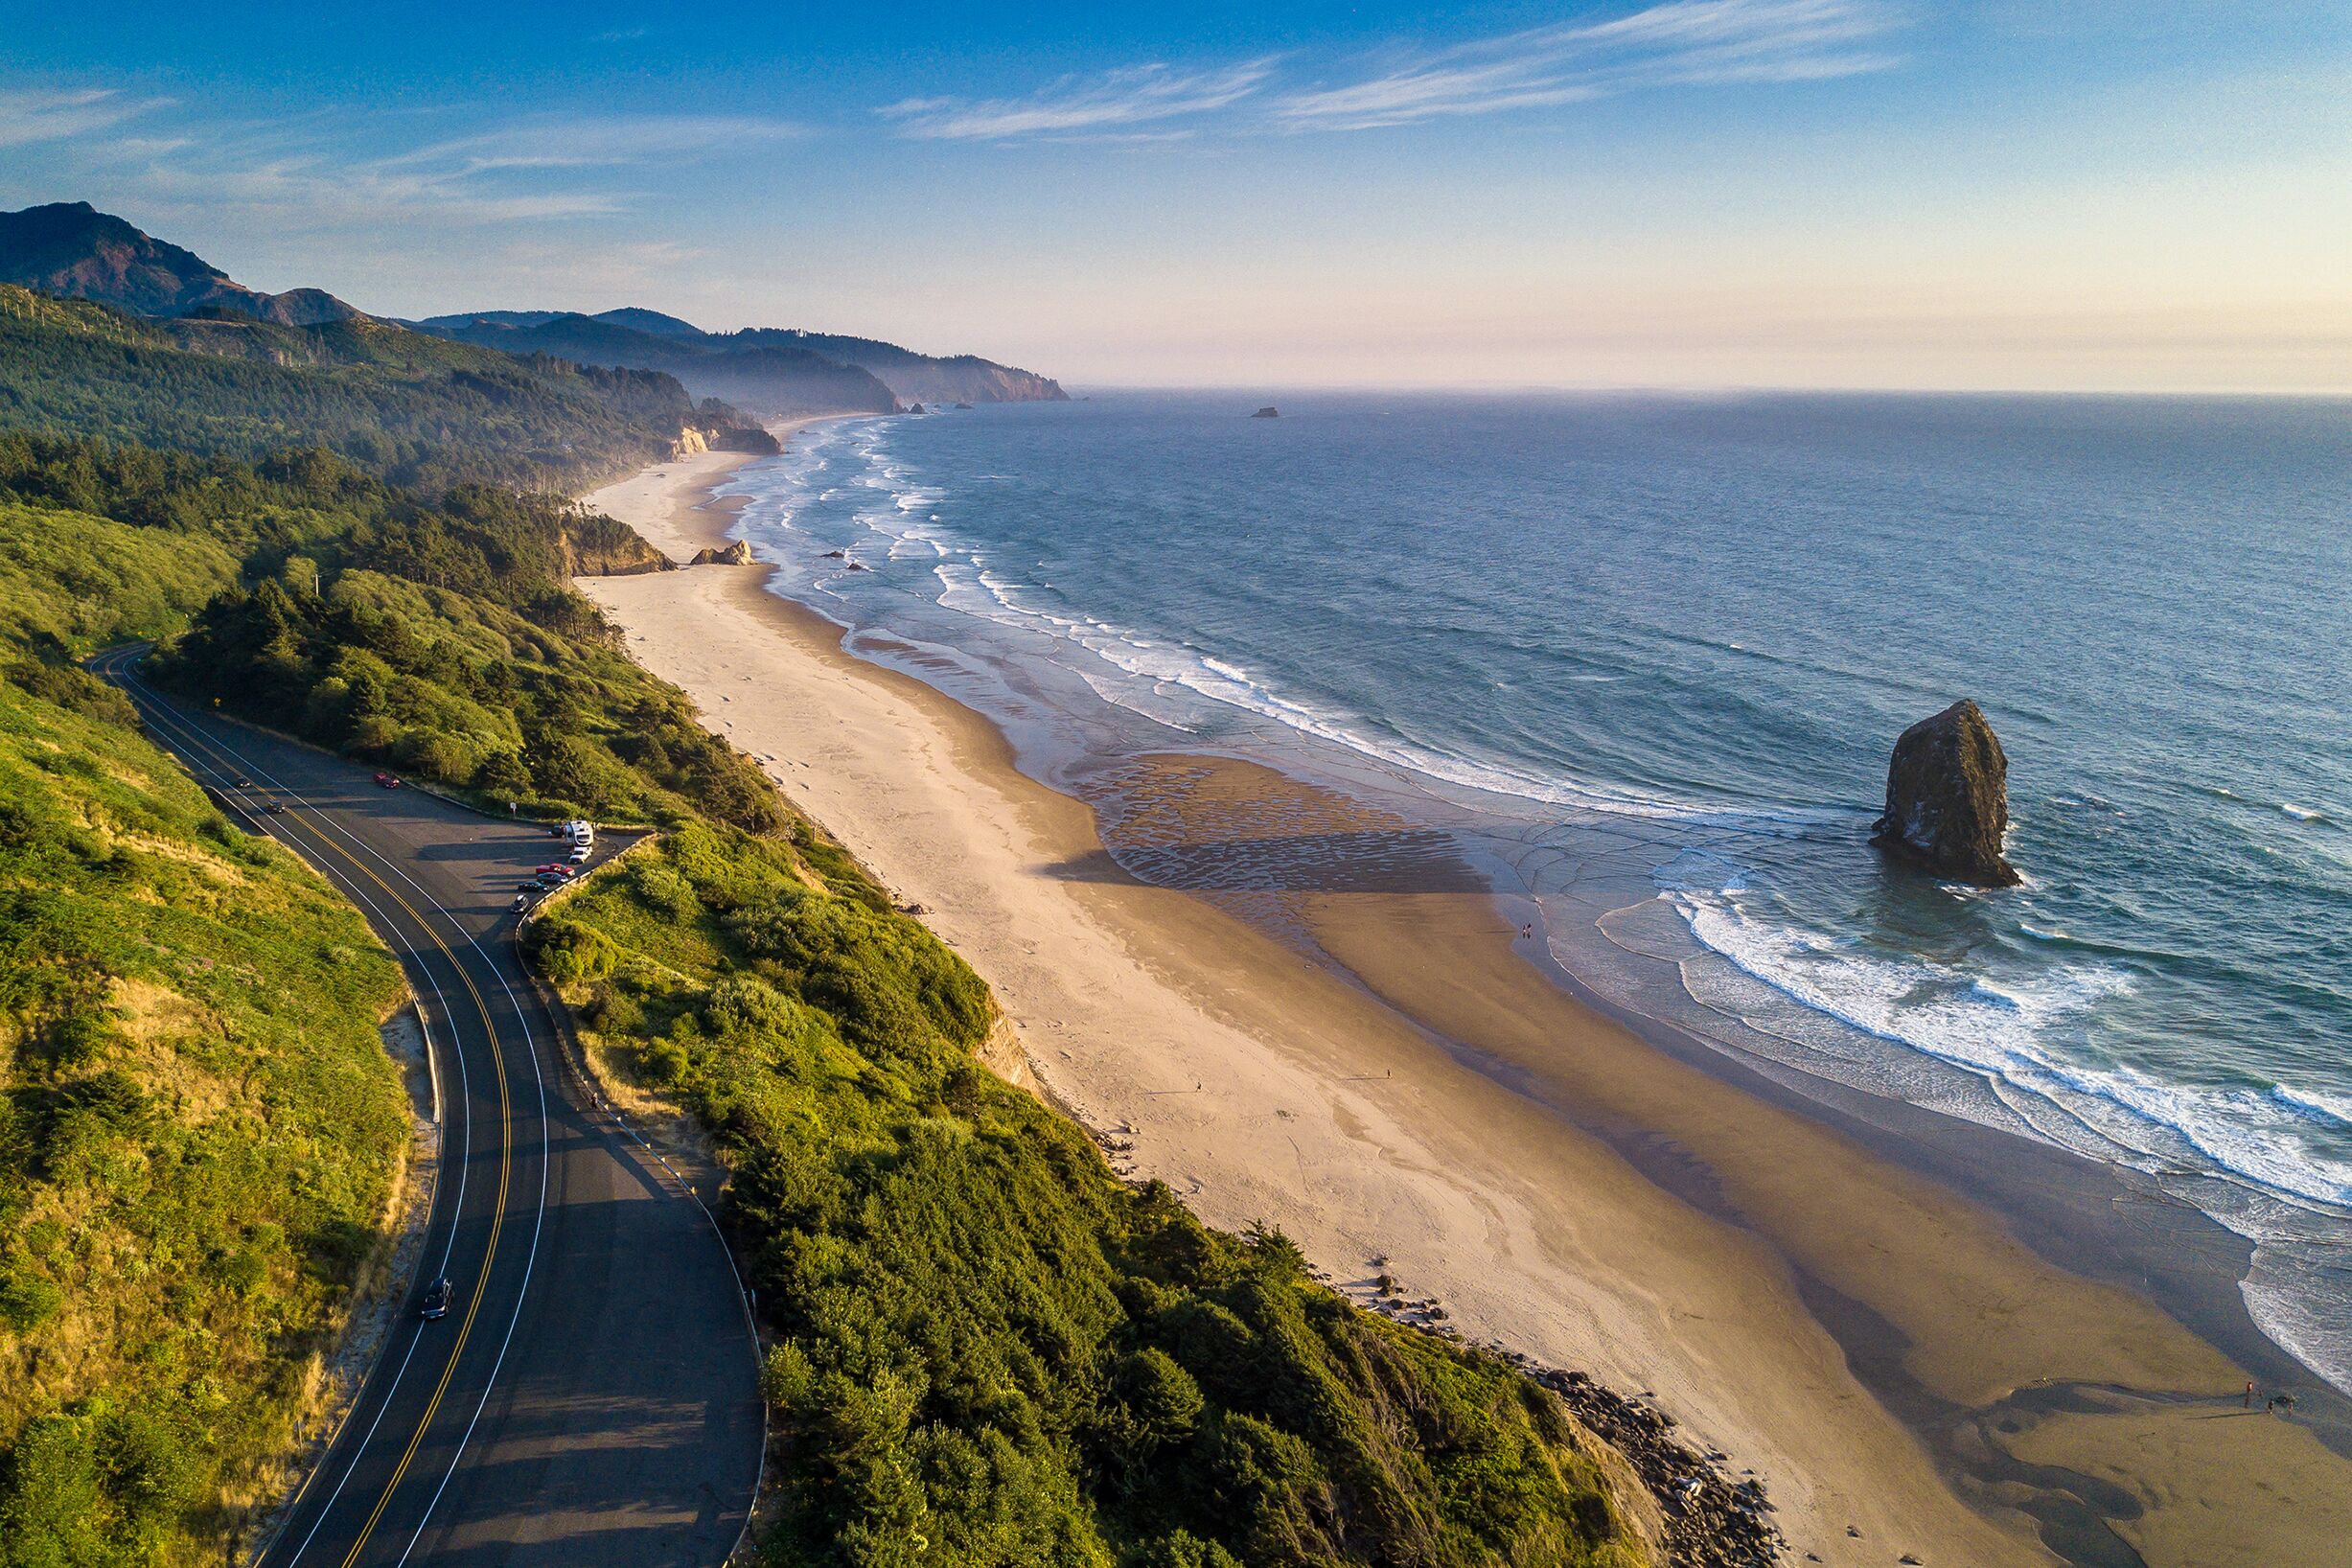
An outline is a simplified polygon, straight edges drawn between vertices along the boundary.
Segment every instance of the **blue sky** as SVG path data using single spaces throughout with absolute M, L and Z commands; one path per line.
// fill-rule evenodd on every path
M 0 0 L 0 203 L 89 198 L 267 288 L 313 283 L 384 314 L 495 307 L 653 305 L 714 327 L 765 323 L 873 333 L 936 351 L 973 350 L 1095 384 L 1908 385 L 2352 389 L 2352 7 L 2338 3 L 1707 0 L 1462 7 L 1440 15 L 1398 6 L 698 7 L 687 20 L 639 6 L 107 7 L 102 28 L 68 7 Z

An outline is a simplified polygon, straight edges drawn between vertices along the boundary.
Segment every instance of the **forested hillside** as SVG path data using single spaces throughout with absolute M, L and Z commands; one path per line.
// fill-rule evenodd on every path
M 467 482 L 537 490 L 569 490 L 664 455 L 689 424 L 724 435 L 744 423 L 730 408 L 695 403 L 673 378 L 654 372 L 586 367 L 549 359 L 527 361 L 363 318 L 290 328 L 233 315 L 154 322 L 82 301 L 56 299 L 0 284 L 0 429 L 33 430 L 256 459 L 288 447 L 327 448 L 394 483 L 429 492 Z
M 594 609 L 568 588 L 568 569 L 586 539 L 605 557 L 621 553 L 620 525 L 553 498 L 470 485 L 428 504 L 323 453 L 287 454 L 258 466 L 73 442 L 0 435 L 0 542 L 22 539 L 24 575 L 0 576 L 0 628 L 18 627 L 26 647 L 74 647 L 188 630 L 152 657 L 154 677 L 196 698 L 427 779 L 552 817 L 588 813 L 606 820 L 674 821 L 695 812 L 764 832 L 783 820 L 774 794 L 746 760 L 696 724 L 682 697 L 630 661 Z

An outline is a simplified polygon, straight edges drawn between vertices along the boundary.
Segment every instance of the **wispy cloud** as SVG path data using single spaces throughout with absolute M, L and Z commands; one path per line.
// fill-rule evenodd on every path
M 639 197 L 630 171 L 745 152 L 800 135 L 803 127 L 786 121 L 754 116 L 546 116 L 522 118 L 451 137 L 383 150 L 383 134 L 399 121 L 357 127 L 340 117 L 305 115 L 265 122 L 196 121 L 168 127 L 176 134 L 123 136 L 82 144 L 74 150 L 77 161 L 128 182 L 145 198 L 172 205 L 228 205 L 282 224 L 332 227 L 390 219 L 464 226 L 606 216 L 625 211 Z
M 755 116 L 620 116 L 604 118 L 550 117 L 513 122 L 487 131 L 433 143 L 380 160 L 386 168 L 438 169 L 460 177 L 509 170 L 606 168 L 737 151 L 800 137 L 806 128 L 794 122 Z
M 1360 129 L 1582 101 L 1644 88 L 1677 84 L 1821 81 L 1886 69 L 1898 60 L 1873 44 L 1901 24 L 1902 14 L 1881 0 L 1670 0 L 1604 21 L 1558 24 L 1400 58 L 1375 75 L 1346 84 L 1292 91 L 1272 104 L 1274 122 L 1291 129 Z
M 417 219 L 464 224 L 489 224 L 614 214 L 624 209 L 620 196 L 601 191 L 541 191 L 486 189 L 444 176 L 406 173 L 376 164 L 340 162 L 329 157 L 291 157 L 232 167 L 215 160 L 155 165 L 147 172 L 145 185 L 159 197 L 203 205 L 227 206 L 292 224 L 328 225 Z
M 878 110 L 910 136 L 957 140 L 992 140 L 1103 132 L 1200 115 L 1233 106 L 1258 91 L 1271 76 L 1277 62 L 1270 57 L 1214 68 L 1184 71 L 1160 62 L 1120 69 L 1091 78 L 1064 78 L 1027 97 L 1001 99 L 911 98 Z
M 0 89 L 0 148 L 87 134 L 107 128 L 167 105 L 165 100 L 131 98 L 112 88 L 94 87 L 68 89 Z
M 1290 81 L 1282 57 L 1267 56 L 1223 66 L 1184 68 L 1155 62 L 1084 78 L 1067 76 L 1027 96 L 1001 98 L 923 97 L 905 99 L 876 111 L 911 137 L 974 141 L 1061 139 L 1172 141 L 1213 124 L 1234 129 L 1342 131 L 1570 104 L 1652 87 L 1684 84 L 1820 81 L 1881 70 L 1900 61 L 1877 44 L 1904 22 L 1900 0 L 1667 0 L 1608 17 L 1545 26 L 1436 49 L 1397 48 L 1347 81 Z

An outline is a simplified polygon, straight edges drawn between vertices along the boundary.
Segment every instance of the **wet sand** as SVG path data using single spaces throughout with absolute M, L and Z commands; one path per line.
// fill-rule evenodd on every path
M 2187 1327 L 2127 1284 L 2133 1260 L 2229 1245 L 2196 1216 L 2110 1220 L 2087 1166 L 2002 1140 L 1939 1128 L 1920 1161 L 1885 1157 L 1921 1129 L 1898 1114 L 1840 1119 L 1649 1038 L 1570 994 L 1447 841 L 1356 801 L 1240 761 L 1190 756 L 1136 757 L 1086 788 L 1103 813 L 1023 776 L 995 728 L 919 681 L 843 654 L 838 628 L 765 591 L 757 568 L 710 568 L 583 584 L 627 632 L 633 653 L 694 695 L 709 724 L 751 754 L 990 980 L 1045 1083 L 1074 1111 L 1131 1144 L 1134 1171 L 1166 1179 L 1216 1224 L 1276 1223 L 1362 1298 L 1379 1255 L 1409 1294 L 1441 1297 L 1462 1330 L 1640 1392 L 1766 1483 L 1796 1561 L 1972 1563 L 2087 1562 L 2322 1563 L 2352 1535 L 2352 1468 L 2301 1425 L 2240 1409 L 2244 1383 L 2277 1372 L 2217 1295 Z M 723 537 L 729 518 L 706 489 L 744 459 L 717 454 L 665 465 L 591 497 L 679 559 Z M 2016 1231 L 1952 1187 L 2045 1189 L 2047 1216 Z M 2054 1265 L 2072 1246 L 2108 1256 L 2103 1280 Z M 1941 1183 L 1910 1167 L 1939 1160 L 1959 1179 Z

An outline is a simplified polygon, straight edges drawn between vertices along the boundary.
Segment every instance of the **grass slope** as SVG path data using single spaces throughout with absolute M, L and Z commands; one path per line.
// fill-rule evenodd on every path
M 32 506 L 0 497 L 0 643 L 14 647 L 75 648 L 160 635 L 185 624 L 188 613 L 238 581 L 239 561 L 232 551 L 215 540 L 146 529 L 65 508 Z
M 219 1562 L 252 1507 L 280 1485 L 296 1418 L 357 1274 L 374 1246 L 407 1130 L 405 1100 L 377 1028 L 401 993 L 398 968 L 349 906 L 285 851 L 234 830 L 173 761 L 127 726 L 122 700 L 77 671 L 21 665 L 17 675 L 58 702 L 0 681 L 0 1564 L 65 1568 L 103 1564 Z
M 785 1515 L 765 1548 L 776 1564 L 1626 1564 L 1647 1560 L 1611 1503 L 1611 1461 L 1556 1398 L 1502 1363 L 1365 1314 L 1319 1285 L 1279 1234 L 1227 1235 L 1204 1228 L 1163 1185 L 1133 1190 L 1118 1180 L 1077 1126 L 975 1064 L 996 1011 L 979 978 L 837 855 L 819 866 L 783 843 L 694 825 L 598 875 L 535 928 L 535 962 L 562 990 L 603 1064 L 680 1103 L 715 1129 L 731 1172 L 729 1214 L 775 1335 L 766 1384 L 781 1418 Z

